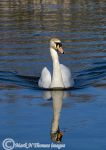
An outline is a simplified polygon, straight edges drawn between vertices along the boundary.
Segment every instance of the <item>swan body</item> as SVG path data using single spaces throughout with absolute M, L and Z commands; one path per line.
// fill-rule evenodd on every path
M 74 84 L 74 80 L 72 78 L 71 73 L 69 69 L 69 68 L 64 65 L 59 63 L 59 61 L 58 52 L 63 53 L 64 53 L 63 48 L 62 50 L 62 45 L 60 40 L 56 38 L 52 38 L 54 39 L 51 39 L 50 44 L 50 51 L 53 63 L 53 71 L 52 76 L 49 70 L 48 71 L 47 67 L 44 67 L 41 73 L 41 76 L 38 83 L 39 87 L 48 89 L 51 88 L 49 89 L 62 88 L 69 88 L 73 86 Z

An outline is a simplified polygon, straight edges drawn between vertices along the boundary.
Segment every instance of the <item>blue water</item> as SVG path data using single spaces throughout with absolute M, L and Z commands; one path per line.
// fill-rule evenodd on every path
M 76 1 L 70 0 L 60 2 L 56 0 L 54 1 L 41 1 L 39 2 L 35 0 L 29 1 L 17 1 L 19 0 L 11 1 L 5 0 L 0 2 L 0 149 L 3 149 L 2 144 L 3 140 L 7 138 L 11 138 L 17 143 L 32 143 L 51 144 L 53 141 L 50 136 L 53 126 L 54 119 L 63 133 L 61 144 L 65 144 L 65 150 L 106 150 L 106 72 L 106 42 L 105 40 L 106 36 L 105 32 L 106 28 L 106 21 L 105 17 L 106 3 L 104 0 L 100 1 L 99 0 L 91 1 Z M 60 56 L 60 62 L 68 66 L 72 73 L 75 83 L 74 87 L 65 91 L 50 91 L 40 89 L 37 84 L 42 69 L 45 65 L 52 69 L 52 63 L 49 51 L 49 40 L 53 37 L 59 37 L 62 41 L 65 54 Z M 35 148 L 38 149 L 45 149 L 43 148 Z M 28 148 L 33 150 L 34 148 Z M 19 149 L 18 147 L 13 149 Z M 12 146 L 10 142 L 10 147 Z

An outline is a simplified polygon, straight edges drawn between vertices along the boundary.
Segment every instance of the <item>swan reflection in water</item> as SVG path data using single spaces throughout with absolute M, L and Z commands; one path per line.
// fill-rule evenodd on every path
M 59 126 L 59 120 L 62 107 L 63 99 L 67 97 L 68 95 L 69 94 L 65 91 L 47 91 L 45 92 L 44 93 L 44 99 L 48 99 L 52 98 L 53 102 L 53 117 L 51 130 L 50 137 L 51 135 L 51 140 L 58 143 L 62 141 L 63 133 L 60 129 Z

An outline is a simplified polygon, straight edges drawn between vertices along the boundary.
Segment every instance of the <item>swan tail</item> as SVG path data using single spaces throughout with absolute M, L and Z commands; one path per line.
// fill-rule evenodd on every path
M 42 88 L 49 88 L 51 83 L 51 76 L 50 71 L 46 68 L 48 67 L 44 67 L 41 73 L 41 76 L 38 82 L 38 86 Z

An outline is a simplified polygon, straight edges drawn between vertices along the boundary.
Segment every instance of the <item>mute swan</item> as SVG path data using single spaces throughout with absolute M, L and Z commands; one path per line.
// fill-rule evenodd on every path
M 48 71 L 47 67 L 44 67 L 41 73 L 41 76 L 38 82 L 39 87 L 47 89 L 52 89 L 63 88 L 63 89 L 72 87 L 74 85 L 74 81 L 71 76 L 71 72 L 70 72 L 69 68 L 64 65 L 59 63 L 59 59 L 58 52 L 62 53 L 63 55 L 64 53 L 64 52 L 62 48 L 62 44 L 60 40 L 57 38 L 52 38 L 50 41 L 50 51 L 53 63 L 53 71 L 52 76 L 49 70 Z

